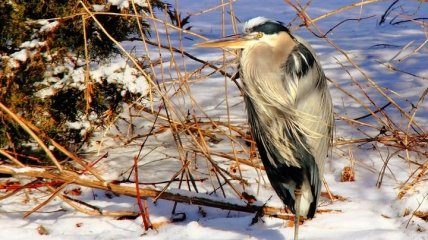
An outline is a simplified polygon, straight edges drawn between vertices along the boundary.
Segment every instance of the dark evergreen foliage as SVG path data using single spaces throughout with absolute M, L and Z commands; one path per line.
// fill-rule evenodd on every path
M 93 128 L 102 127 L 122 111 L 123 103 L 130 102 L 141 96 L 134 93 L 123 94 L 122 89 L 115 84 L 104 82 L 92 82 L 91 107 L 87 109 L 85 94 L 81 89 L 66 87 L 45 98 L 36 95 L 44 87 L 45 73 L 72 60 L 76 67 L 83 67 L 79 63 L 85 58 L 82 13 L 86 13 L 77 0 L 68 1 L 58 0 L 14 0 L 0 2 L 0 54 L 2 58 L 0 62 L 0 101 L 11 110 L 36 126 L 49 136 L 61 144 L 75 150 L 90 138 L 90 130 L 82 134 L 81 130 L 69 127 L 69 123 L 81 120 L 81 114 L 93 115 L 89 119 Z M 110 35 L 118 41 L 126 40 L 129 36 L 138 34 L 138 27 L 136 18 L 118 14 L 133 11 L 129 9 L 121 9 L 108 3 L 107 0 L 85 0 L 85 6 L 104 5 L 103 13 L 117 13 L 113 14 L 97 14 L 96 17 Z M 28 135 L 17 123 L 12 121 L 6 114 L 0 111 L 0 147 L 25 154 L 33 154 L 37 149 L 28 146 L 32 141 Z M 93 19 L 86 17 L 86 30 L 89 49 L 90 61 L 97 63 L 107 63 L 111 57 L 119 53 L 114 43 L 110 41 Z M 24 49 L 21 44 L 35 39 L 46 44 L 26 49 L 32 52 L 28 60 L 20 62 L 17 66 L 11 67 L 9 55 Z M 42 26 L 41 19 L 57 23 L 54 28 L 47 31 L 40 31 Z M 171 10 L 169 5 L 157 0 L 152 0 L 151 5 L 156 8 Z M 143 26 L 144 34 L 149 35 L 150 27 L 147 23 L 140 19 Z M 61 79 L 67 75 L 66 67 L 63 72 L 56 72 L 54 77 Z M 144 9 L 139 6 L 139 11 Z

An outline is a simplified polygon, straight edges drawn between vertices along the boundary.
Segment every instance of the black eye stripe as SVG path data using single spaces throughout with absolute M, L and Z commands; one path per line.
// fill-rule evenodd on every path
M 249 29 L 249 32 L 262 32 L 266 34 L 272 34 L 280 32 L 289 32 L 288 28 L 284 26 L 279 23 L 273 22 L 265 22 L 265 23 L 253 27 Z

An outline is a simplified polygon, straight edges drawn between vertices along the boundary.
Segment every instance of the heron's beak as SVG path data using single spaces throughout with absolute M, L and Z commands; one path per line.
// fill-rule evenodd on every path
M 200 43 L 194 45 L 194 47 L 199 48 L 223 48 L 240 49 L 244 48 L 248 41 L 254 40 L 255 39 L 253 36 L 249 35 L 237 34 L 220 39 L 208 41 Z

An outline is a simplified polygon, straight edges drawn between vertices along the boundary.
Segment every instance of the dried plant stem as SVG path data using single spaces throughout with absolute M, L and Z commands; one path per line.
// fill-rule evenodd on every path
M 85 64 L 86 65 L 85 74 L 84 80 L 85 86 L 84 96 L 86 101 L 86 114 L 87 116 L 90 112 L 91 105 L 92 99 L 93 89 L 90 74 L 90 59 L 89 54 L 88 43 L 86 27 L 86 16 L 82 14 L 82 24 L 84 43 Z
M 140 191 L 138 179 L 139 179 L 138 172 L 138 156 L 134 156 L 134 177 L 135 181 L 136 197 L 137 203 L 139 207 L 140 212 L 144 227 L 146 231 L 150 228 L 152 228 L 149 216 L 149 212 L 146 200 L 142 198 Z
M 4 194 L 5 195 L 0 196 L 0 201 L 8 198 L 9 197 L 10 197 L 16 194 L 21 191 L 30 187 L 36 183 L 40 181 L 37 180 L 35 180 L 31 182 L 21 186 L 19 186 L 8 193 Z M 48 184 L 43 185 L 45 186 Z
M 362 75 L 375 90 L 399 110 L 401 114 L 405 116 L 407 119 L 411 120 L 411 117 L 396 101 L 386 94 L 384 90 L 358 65 L 357 65 L 347 53 L 333 42 L 332 40 L 327 37 L 324 37 L 325 40 L 333 47 L 344 56 L 349 63 Z M 285 2 L 295 9 L 304 22 L 308 29 L 317 36 L 325 36 L 325 35 L 315 23 L 315 21 L 306 13 L 305 9 L 302 9 L 290 1 L 292 0 L 285 0 Z M 344 7 L 336 10 L 331 13 L 339 12 L 359 6 L 361 6 L 370 3 L 380 1 L 378 0 L 370 0 L 350 5 Z M 318 33 L 318 34 L 308 28 L 310 24 Z M 414 123 L 422 132 L 423 130 L 417 123 Z M 325 14 L 326 18 L 327 17 L 333 14 Z
M 4 150 L 2 149 L 0 149 L 0 154 L 2 154 L 3 155 L 16 164 L 21 167 L 25 167 L 25 165 L 20 162 L 20 161 L 10 154 Z
M 396 135 L 388 136 L 379 136 L 368 138 L 358 138 L 346 140 L 341 140 L 339 139 L 335 141 L 335 145 L 343 145 L 359 143 L 378 142 L 383 143 L 386 145 L 393 145 L 400 148 L 405 149 L 409 147 L 411 141 L 415 143 L 420 142 L 427 142 L 428 140 L 428 134 L 412 134 L 414 135 L 406 134 L 407 135 L 397 133 Z M 408 143 L 407 145 L 404 144 L 404 140 L 405 138 Z
M 46 205 L 58 195 L 65 186 L 67 186 L 67 183 L 63 183 L 60 187 L 54 190 L 51 187 L 52 192 L 51 196 L 47 199 L 41 203 L 31 210 L 26 213 L 25 213 L 23 217 L 26 218 L 30 215 L 35 212 L 41 208 Z
M 323 176 L 322 181 L 328 195 L 330 200 L 333 201 L 336 199 L 331 192 L 328 184 L 324 177 Z
M 103 210 L 99 208 L 80 201 L 78 201 L 69 197 L 61 194 L 57 196 L 63 201 L 76 210 L 82 213 L 93 216 L 97 216 L 118 217 L 127 217 L 136 218 L 141 213 L 129 211 L 113 211 Z
M 78 164 L 84 168 L 85 170 L 89 172 L 97 178 L 98 180 L 103 181 L 103 179 L 99 173 L 81 159 L 75 154 L 69 151 L 64 147 L 48 136 L 42 131 L 34 125 L 31 123 L 23 119 L 21 119 L 22 122 L 28 126 L 28 127 L 42 138 L 48 141 L 56 148 L 61 152 Z
M 235 200 L 231 201 L 227 199 L 214 197 L 205 194 L 197 193 L 190 193 L 186 191 L 174 192 L 161 192 L 157 190 L 149 188 L 139 188 L 140 193 L 140 197 L 154 198 L 158 196 L 161 199 L 196 205 L 218 208 L 226 210 L 230 210 L 250 213 L 254 213 L 262 211 L 263 215 L 289 220 L 294 217 L 282 208 L 273 207 L 253 204 L 248 204 L 242 201 Z M 71 183 L 82 186 L 109 191 L 119 194 L 134 197 L 138 196 L 135 186 L 124 186 L 113 183 L 110 183 L 97 180 L 91 180 L 80 176 L 76 173 L 68 170 L 64 170 L 61 172 L 40 168 L 29 168 L 24 171 L 22 169 L 0 165 L 0 173 L 9 174 L 22 177 L 31 177 L 47 179 L 58 181 L 62 181 L 65 183 Z M 33 211 L 33 212 L 40 208 L 42 205 L 41 206 Z M 53 194 L 50 199 L 54 197 Z M 324 210 L 319 212 L 326 212 Z
M 83 1 L 79 1 L 82 6 L 89 16 L 95 21 L 97 25 L 103 32 L 118 48 L 121 52 L 125 54 L 134 65 L 143 75 L 147 80 L 151 86 L 158 90 L 157 85 L 149 75 L 142 69 L 140 65 L 134 57 L 115 39 L 111 36 L 95 16 L 87 7 Z M 160 90 L 159 93 L 161 93 Z
M 428 162 L 427 160 L 424 164 L 420 165 L 420 167 L 415 170 L 404 183 L 400 188 L 400 192 L 399 192 L 397 197 L 400 199 L 404 197 L 408 191 L 409 190 L 414 186 L 421 181 L 422 181 L 422 179 L 428 172 Z M 410 181 L 413 177 L 413 179 L 410 183 Z M 418 174 L 415 176 L 416 172 Z
M 217 152 L 211 152 L 211 155 L 220 157 L 235 161 L 239 162 L 252 167 L 262 170 L 264 170 L 264 166 L 261 164 L 256 164 L 249 160 L 237 157 L 235 153 L 233 156 L 225 153 Z M 196 150 L 195 148 L 194 152 L 203 153 L 199 150 Z
M 312 19 L 307 19 L 308 21 L 301 25 L 299 26 L 301 27 L 306 25 L 307 26 L 311 25 L 323 19 L 342 12 L 350 10 L 354 8 L 363 6 L 369 4 L 379 2 L 384 0 L 367 0 L 365 1 L 360 1 L 353 4 L 349 5 L 336 9 L 332 11 L 319 16 Z M 288 4 L 292 4 L 290 0 L 285 0 Z
M 0 109 L 4 112 L 6 113 L 28 133 L 39 145 L 45 152 L 49 159 L 52 161 L 59 171 L 60 171 L 64 170 L 56 158 L 46 145 L 27 125 L 22 119 L 10 110 L 2 103 L 0 101 Z

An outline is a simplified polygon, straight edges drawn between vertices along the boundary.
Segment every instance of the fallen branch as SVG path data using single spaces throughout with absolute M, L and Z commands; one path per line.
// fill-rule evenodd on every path
M 264 206 L 261 204 L 250 204 L 238 199 L 229 199 L 210 196 L 205 194 L 190 192 L 182 190 L 175 190 L 167 192 L 162 192 L 158 190 L 150 188 L 139 188 L 139 196 L 146 198 L 156 198 L 183 203 L 217 208 L 226 210 L 230 210 L 251 213 L 262 212 L 262 215 L 274 217 L 286 220 L 292 220 L 294 216 L 282 208 Z M 135 186 L 126 186 L 110 182 L 89 179 L 88 177 L 82 177 L 75 172 L 63 169 L 60 173 L 57 169 L 37 168 L 32 167 L 22 168 L 17 168 L 4 165 L 0 165 L 0 173 L 12 175 L 18 177 L 30 177 L 46 179 L 76 184 L 81 186 L 110 191 L 117 194 L 134 197 L 138 196 Z

